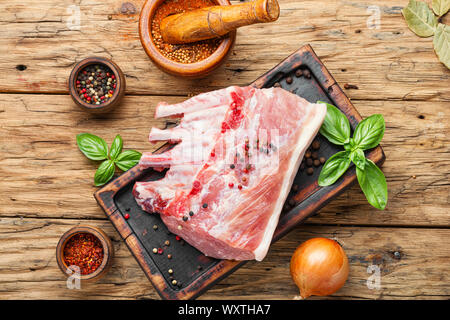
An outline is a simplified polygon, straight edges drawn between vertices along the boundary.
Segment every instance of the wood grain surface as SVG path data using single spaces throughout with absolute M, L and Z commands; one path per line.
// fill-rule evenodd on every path
M 101 1 L 85 0 L 81 2 L 81 30 L 70 30 L 67 24 L 70 14 L 68 7 L 80 1 L 30 0 L 0 2 L 0 202 L 0 297 L 4 299 L 20 298 L 55 299 L 127 299 L 158 298 L 157 294 L 93 198 L 93 178 L 97 164 L 85 158 L 76 147 L 75 134 L 89 131 L 104 138 L 110 144 L 117 133 L 122 134 L 125 149 L 151 150 L 159 146 L 146 142 L 150 126 L 164 128 L 165 122 L 153 118 L 155 104 L 162 100 L 172 103 L 184 100 L 187 95 L 233 85 L 244 85 L 251 82 L 305 43 L 310 43 L 340 85 L 351 84 L 359 88 L 344 90 L 363 117 L 382 112 L 386 121 L 386 132 L 382 145 L 387 157 L 383 170 L 388 180 L 389 202 L 386 211 L 379 211 L 369 206 L 357 185 L 323 208 L 319 214 L 275 244 L 264 261 L 249 263 L 201 297 L 205 299 L 292 299 L 298 293 L 289 276 L 288 267 L 291 254 L 302 241 L 315 236 L 338 237 L 349 255 L 351 271 L 348 283 L 333 297 L 365 299 L 449 298 L 450 250 L 443 244 L 450 236 L 450 143 L 450 72 L 438 60 L 433 51 L 431 40 L 417 37 L 406 26 L 400 10 L 408 0 L 351 1 L 335 0 L 280 0 L 280 19 L 272 24 L 243 27 L 238 32 L 235 51 L 223 67 L 206 79 L 191 81 L 168 76 L 153 66 L 140 45 L 137 26 L 142 0 L 122 1 L 109 0 Z M 99 226 L 112 237 L 116 250 L 116 259 L 111 270 L 100 283 L 87 285 L 80 291 L 67 289 L 64 277 L 56 265 L 55 248 L 61 233 L 80 223 Z M 127 95 L 115 112 L 103 116 L 87 114 L 74 105 L 67 93 L 67 81 L 71 68 L 80 60 L 93 54 L 110 58 L 120 66 L 127 78 Z M 368 290 L 366 283 L 370 275 L 366 270 L 371 263 L 382 267 L 381 290 Z M 369 29 L 370 5 L 380 8 L 380 29 Z M 449 24 L 448 14 L 443 20 Z

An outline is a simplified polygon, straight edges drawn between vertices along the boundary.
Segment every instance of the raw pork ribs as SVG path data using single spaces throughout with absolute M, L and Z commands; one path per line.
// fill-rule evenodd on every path
M 162 154 L 143 153 L 139 166 L 159 170 L 170 168 L 162 180 L 148 182 L 136 182 L 133 192 L 137 202 L 145 211 L 159 213 L 170 232 L 176 234 L 208 256 L 223 259 L 246 260 L 262 260 L 266 255 L 283 206 L 305 151 L 317 133 L 326 114 L 326 104 L 312 104 L 300 97 L 280 88 L 261 89 L 234 86 L 196 96 L 181 103 L 170 105 L 161 102 L 156 108 L 156 117 L 183 117 L 177 127 L 164 130 L 152 128 L 149 137 L 150 142 L 165 140 L 177 145 Z

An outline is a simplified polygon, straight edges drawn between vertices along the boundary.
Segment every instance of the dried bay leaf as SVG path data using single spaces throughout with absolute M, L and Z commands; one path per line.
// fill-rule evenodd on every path
M 434 49 L 441 62 L 450 70 L 450 26 L 443 24 L 439 24 L 436 30 L 435 35 L 433 41 Z
M 438 22 L 436 17 L 426 3 L 421 1 L 410 0 L 408 6 L 403 9 L 402 13 L 410 29 L 419 36 L 424 37 L 428 37 L 433 35 L 437 26 Z
M 432 8 L 435 14 L 439 16 L 439 17 L 442 16 L 447 13 L 450 9 L 450 0 L 433 0 L 432 3 Z

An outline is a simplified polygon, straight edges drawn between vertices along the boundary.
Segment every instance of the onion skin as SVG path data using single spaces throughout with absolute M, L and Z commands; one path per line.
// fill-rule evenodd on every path
M 331 295 L 340 289 L 345 283 L 348 277 L 349 271 L 349 266 L 348 259 L 342 247 L 336 241 L 325 238 L 313 238 L 300 245 L 295 251 L 291 259 L 290 266 L 290 272 L 294 282 L 299 287 L 301 297 L 305 299 L 312 295 L 323 296 Z

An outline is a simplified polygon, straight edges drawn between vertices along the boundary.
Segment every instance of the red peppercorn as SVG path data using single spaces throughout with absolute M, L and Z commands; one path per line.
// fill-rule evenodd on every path
M 111 78 L 114 79 L 115 79 L 115 75 L 112 75 Z
M 210 155 L 212 156 L 210 157 L 215 157 L 215 153 L 213 152 L 212 151 Z
M 113 84 L 113 88 L 116 88 L 116 84 Z
M 182 239 L 178 236 L 175 237 L 177 241 L 180 241 Z
M 230 188 L 233 188 L 234 184 L 234 183 L 231 182 L 228 184 Z
M 83 88 L 82 91 L 82 93 L 85 93 L 86 92 L 86 88 Z
M 87 98 L 88 96 L 87 92 L 86 94 L 85 92 L 84 97 Z
M 124 216 L 125 219 L 129 219 L 130 216 L 127 212 Z
M 92 100 L 90 99 L 92 98 L 88 96 L 86 99 L 88 101 Z
M 163 249 L 162 248 L 158 248 L 158 254 L 162 254 L 163 253 Z
M 242 189 L 242 185 L 239 184 L 238 187 L 239 191 L 240 190 Z

